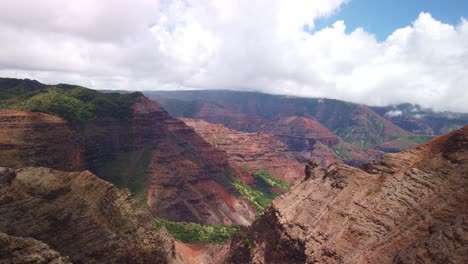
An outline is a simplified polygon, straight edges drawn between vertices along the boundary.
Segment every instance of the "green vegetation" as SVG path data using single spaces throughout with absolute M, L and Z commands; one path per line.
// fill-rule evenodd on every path
M 232 180 L 232 184 L 242 197 L 254 206 L 256 210 L 260 213 L 264 211 L 274 198 L 280 194 L 274 191 L 274 189 L 288 190 L 290 186 L 282 181 L 278 179 L 273 178 L 267 170 L 263 169 L 252 174 L 255 182 L 255 186 L 244 185 L 242 182 L 237 179 Z
M 417 135 L 405 134 L 399 131 L 390 139 L 392 140 L 399 139 L 403 139 L 409 142 L 416 144 L 422 144 L 428 141 L 434 137 L 430 136 L 422 135 Z
M 157 231 L 164 227 L 165 227 L 174 238 L 181 241 L 185 243 L 198 243 L 205 242 L 210 243 L 221 244 L 231 239 L 235 232 L 237 231 L 238 227 L 234 225 L 228 226 L 200 225 L 195 223 L 179 222 L 174 222 L 159 218 L 155 218 L 154 220 Z
M 239 192 L 241 196 L 256 208 L 257 212 L 263 212 L 264 210 L 271 202 L 276 196 L 273 192 L 269 191 L 265 193 L 247 185 L 245 185 L 240 181 L 236 179 L 233 183 L 233 185 L 238 192 Z
M 332 148 L 333 152 L 337 154 L 341 159 L 346 160 L 351 160 L 352 156 L 351 155 L 351 151 L 348 149 L 344 149 L 342 144 L 337 144 Z
M 283 190 L 289 190 L 290 186 L 290 185 L 279 179 L 272 177 L 268 170 L 264 169 L 262 169 L 252 174 L 256 183 L 257 186 L 261 184 L 262 180 L 267 182 L 269 186 Z
M 140 201 L 142 205 L 146 205 L 146 200 L 147 174 L 146 170 L 152 157 L 151 149 L 144 149 L 143 150 L 126 152 L 116 154 L 115 158 L 105 162 L 96 168 L 96 174 L 110 181 L 120 188 L 128 188 L 134 198 Z
M 236 176 L 234 172 L 227 170 L 225 172 L 225 177 L 216 177 L 215 181 L 223 187 L 228 189 L 234 187 L 234 189 L 260 213 L 264 211 L 266 207 L 270 204 L 272 200 L 280 194 L 282 190 L 289 190 L 290 185 L 280 180 L 273 177 L 266 168 L 252 173 L 255 184 L 251 186 L 243 184 Z
M 41 84 L 35 81 L 30 81 L 11 79 L 7 79 L 0 82 L 0 108 L 46 113 L 58 116 L 72 122 L 80 122 L 98 117 L 110 117 L 125 121 L 131 119 L 133 111 L 131 106 L 138 101 L 142 94 L 138 92 L 129 94 L 109 93 L 102 93 L 79 86 L 63 85 L 52 86 Z
M 12 108 L 20 110 L 36 112 L 41 112 L 59 116 L 67 120 L 72 121 L 80 121 L 85 120 L 91 118 L 94 114 L 94 108 L 92 105 L 86 104 L 72 97 L 67 96 L 56 91 L 50 91 L 50 92 L 38 94 L 22 102 L 12 105 Z

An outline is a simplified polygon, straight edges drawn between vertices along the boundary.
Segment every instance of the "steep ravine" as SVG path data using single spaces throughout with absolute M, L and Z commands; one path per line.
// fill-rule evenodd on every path
M 154 216 L 174 221 L 184 221 L 205 224 L 232 224 L 247 225 L 255 216 L 255 209 L 235 189 L 231 183 L 236 176 L 232 177 L 233 168 L 229 164 L 227 154 L 205 141 L 183 122 L 173 118 L 161 107 L 138 92 L 126 94 L 112 93 L 103 93 L 82 87 L 62 84 L 48 85 L 29 80 L 0 78 L 0 86 L 3 96 L 0 100 L 0 108 L 8 108 L 0 111 L 0 166 L 16 168 L 32 166 L 42 166 L 67 171 L 79 171 L 88 169 L 101 178 L 114 184 L 121 189 L 128 188 L 133 196 L 150 209 Z
M 451 133 L 434 139 L 413 149 L 396 154 L 387 154 L 381 159 L 367 165 L 362 169 L 354 168 L 344 165 L 332 165 L 325 169 L 318 167 L 314 168 L 310 178 L 295 186 L 286 194 L 274 200 L 266 212 L 245 231 L 238 233 L 232 244 L 228 262 L 235 263 L 466 263 L 468 259 L 468 191 L 468 125 L 461 129 Z
M 113 118 L 100 118 L 88 121 L 82 130 L 85 148 L 86 166 L 98 176 L 113 183 L 122 188 L 129 188 L 133 195 L 149 208 L 154 216 L 174 221 L 184 221 L 205 224 L 234 224 L 247 225 L 255 215 L 254 209 L 236 193 L 232 187 L 219 184 L 228 181 L 227 172 L 231 170 L 226 153 L 215 148 L 200 137 L 189 127 L 179 120 L 173 118 L 162 108 L 156 103 L 142 96 L 136 103 L 132 105 L 133 113 L 131 120 L 126 121 Z

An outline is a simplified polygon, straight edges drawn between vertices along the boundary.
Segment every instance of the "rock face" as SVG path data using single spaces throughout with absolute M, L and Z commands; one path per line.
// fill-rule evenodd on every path
M 297 161 L 304 162 L 313 158 L 325 167 L 334 162 L 343 162 L 354 165 L 363 163 L 369 160 L 376 155 L 382 154 L 379 152 L 372 152 L 369 154 L 354 147 L 340 138 L 317 121 L 313 117 L 283 116 L 270 120 L 251 114 L 242 113 L 233 107 L 225 106 L 209 102 L 196 102 L 195 106 L 197 110 L 193 118 L 204 120 L 211 123 L 218 124 L 222 124 L 237 131 L 245 131 L 253 133 L 266 133 L 276 135 L 287 146 L 287 150 L 294 153 Z M 201 133 L 197 129 L 197 133 Z
M 205 224 L 236 224 L 247 225 L 255 215 L 255 210 L 228 184 L 219 184 L 228 182 L 227 173 L 234 170 L 229 164 L 227 155 L 224 151 L 217 149 L 202 139 L 189 127 L 182 122 L 173 118 L 157 104 L 141 96 L 130 103 L 123 116 L 110 114 L 98 115 L 88 119 L 71 119 L 70 123 L 53 115 L 12 110 L 0 110 L 0 166 L 16 168 L 42 166 L 67 171 L 77 171 L 88 169 L 101 178 L 111 182 L 122 188 L 129 188 L 133 196 L 147 205 L 155 216 L 175 221 L 192 221 Z M 17 96 L 39 92 L 49 87 L 35 81 L 0 78 L 1 89 Z M 81 91 L 85 103 L 87 94 L 95 95 L 95 91 L 69 87 L 64 93 Z M 99 96 L 104 108 L 106 103 L 115 103 L 115 95 L 104 95 Z
M 29 255 L 33 258 L 55 261 L 51 263 L 68 263 L 59 255 L 68 256 L 73 263 L 150 263 L 169 263 L 175 261 L 174 242 L 168 234 L 155 232 L 152 217 L 147 211 L 142 209 L 132 200 L 127 192 L 120 191 L 111 184 L 99 179 L 89 172 L 63 172 L 45 168 L 36 168 L 12 169 L 0 168 L 0 232 L 10 235 L 0 235 L 0 243 L 7 245 L 0 249 L 10 255 L 6 262 L 16 263 L 18 254 L 27 260 Z M 43 243 L 49 245 L 49 249 Z
M 133 105 L 133 119 L 128 123 L 123 123 L 118 120 L 96 120 L 86 126 L 85 133 L 86 145 L 89 146 L 86 154 L 89 168 L 99 176 L 123 187 L 129 187 L 132 192 L 147 204 L 152 213 L 156 216 L 175 221 L 195 222 L 205 224 L 237 224 L 246 225 L 255 217 L 254 209 L 235 192 L 232 186 L 221 184 L 227 181 L 227 172 L 231 170 L 226 153 L 209 144 L 196 134 L 194 130 L 181 121 L 173 118 L 156 103 L 142 96 L 140 101 Z
M 10 236 L 0 232 L 0 263 L 17 264 L 33 263 L 38 264 L 46 264 L 50 263 L 55 264 L 66 264 L 71 263 L 69 259 L 60 255 L 59 253 L 51 249 L 45 244 L 32 238 L 27 238 Z
M 238 234 L 231 246 L 229 262 L 236 263 L 466 263 L 468 259 L 468 194 L 466 190 L 468 183 L 468 125 L 461 129 L 447 135 L 436 138 L 425 144 L 413 149 L 396 154 L 387 154 L 381 159 L 359 169 L 340 164 L 332 165 L 325 169 L 318 167 L 313 168 L 310 178 L 295 186 L 285 195 L 274 200 L 263 216 L 244 232 Z
M 254 114 L 245 113 L 241 111 L 234 106 L 223 102 L 215 103 L 217 102 L 197 101 L 195 103 L 195 110 L 193 118 L 197 119 L 201 119 L 211 123 L 219 124 L 223 124 L 228 127 L 239 131 L 254 132 L 261 132 L 257 129 L 269 121 L 264 118 L 258 116 Z
M 229 164 L 236 169 L 236 175 L 240 175 L 246 184 L 252 181 L 249 174 L 262 169 L 267 169 L 271 175 L 290 183 L 302 177 L 303 166 L 296 161 L 293 153 L 288 150 L 286 145 L 278 138 L 271 134 L 242 132 L 227 128 L 223 125 L 219 124 L 212 124 L 201 120 L 180 118 L 185 124 L 191 127 L 206 141 L 227 153 Z
M 82 169 L 84 165 L 83 148 L 80 138 L 69 126 L 67 122 L 58 117 L 42 113 L 35 113 L 11 110 L 0 110 L 0 166 L 19 168 L 26 166 L 42 166 L 69 171 L 73 171 Z
M 315 98 L 303 98 L 271 95 L 258 93 L 226 91 L 156 91 L 144 93 L 162 104 L 174 116 L 201 119 L 211 123 L 222 124 L 229 128 L 245 132 L 272 132 L 280 136 L 292 151 L 299 148 L 298 156 L 304 160 L 314 156 L 324 165 L 338 161 L 353 165 L 358 165 L 380 156 L 385 152 L 396 152 L 410 148 L 429 140 L 428 136 L 416 135 L 402 129 L 374 111 L 367 106 L 335 100 Z M 290 133 L 278 134 L 288 123 L 295 126 L 294 136 Z M 340 137 L 341 141 L 337 146 L 330 140 L 330 134 Z M 272 128 L 271 131 L 264 131 L 265 128 Z
M 315 160 L 325 167 L 333 163 L 342 162 L 353 164 L 360 164 L 369 160 L 372 156 L 362 151 L 359 151 L 344 141 L 313 118 L 292 116 L 281 117 L 269 122 L 258 128 L 265 132 L 274 134 L 281 138 L 288 146 L 288 148 L 296 153 L 296 158 L 303 163 L 311 159 Z

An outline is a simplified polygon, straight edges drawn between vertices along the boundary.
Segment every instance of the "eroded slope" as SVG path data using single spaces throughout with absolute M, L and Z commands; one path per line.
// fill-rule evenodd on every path
M 68 256 L 73 263 L 146 263 L 150 262 L 161 263 L 169 263 L 175 259 L 174 242 L 169 235 L 155 231 L 152 216 L 145 210 L 140 208 L 130 197 L 128 192 L 120 191 L 111 184 L 101 180 L 89 172 L 63 172 L 45 168 L 26 168 L 17 170 L 1 168 L 0 173 L 0 231 L 11 236 L 24 237 L 30 237 L 45 243 L 52 249 L 58 252 L 63 256 Z
M 314 169 L 311 177 L 295 187 L 287 194 L 275 200 L 265 214 L 245 232 L 238 235 L 232 245 L 230 261 L 234 263 L 404 263 L 412 262 L 425 263 L 465 263 L 468 259 L 468 210 L 467 206 L 468 194 L 468 125 L 461 129 L 413 149 L 396 154 L 387 154 L 381 159 L 366 166 L 363 170 L 343 165 L 333 165 L 325 169 L 319 167 Z
M 293 153 L 288 150 L 286 145 L 275 136 L 271 134 L 242 132 L 230 129 L 220 124 L 213 124 L 200 120 L 184 118 L 179 119 L 194 129 L 205 140 L 228 154 L 229 163 L 236 169 L 236 175 L 244 176 L 246 183 L 253 180 L 249 178 L 249 174 L 263 169 L 268 170 L 272 176 L 279 178 L 290 183 L 303 176 L 303 166 L 296 161 Z
M 28 238 L 12 236 L 2 233 L 0 233 L 0 263 L 17 264 L 49 264 L 47 263 L 56 264 L 66 264 L 71 263 L 69 259 L 60 255 L 59 253 L 53 250 L 47 245 L 39 241 L 32 238 Z
M 67 122 L 58 117 L 43 113 L 36 113 L 13 110 L 0 110 L 0 166 L 13 167 L 18 168 L 26 166 L 41 166 L 70 171 L 82 169 L 84 167 L 83 144 L 81 139 L 71 128 Z

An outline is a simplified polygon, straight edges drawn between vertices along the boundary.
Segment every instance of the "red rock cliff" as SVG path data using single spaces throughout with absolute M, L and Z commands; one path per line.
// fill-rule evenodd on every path
M 152 213 L 156 216 L 175 221 L 187 221 L 208 224 L 236 224 L 247 225 L 254 216 L 254 209 L 237 194 L 231 187 L 221 184 L 227 180 L 227 171 L 231 170 L 226 153 L 213 147 L 196 134 L 194 130 L 181 121 L 170 117 L 167 112 L 154 102 L 142 96 L 140 101 L 133 106 L 134 111 L 132 121 L 127 123 L 116 120 L 96 120 L 89 124 L 85 131 L 86 142 L 88 147 L 88 163 L 97 175 L 116 183 L 125 182 L 120 186 L 130 186 L 131 191 L 138 192 L 143 196 Z
M 83 146 L 82 141 L 78 135 L 69 126 L 67 122 L 58 117 L 42 113 L 35 113 L 12 110 L 0 110 L 0 166 L 13 167 L 17 168 L 27 166 L 41 166 L 70 171 L 82 170 L 84 167 Z
M 290 150 L 295 152 L 297 159 L 303 162 L 313 159 L 318 163 L 325 167 L 336 162 L 344 162 L 354 164 L 359 164 L 371 159 L 370 155 L 362 151 L 357 150 L 349 144 L 345 142 L 335 134 L 329 130 L 312 117 L 307 117 L 289 116 L 287 117 L 281 117 L 264 124 L 256 129 L 260 131 L 275 134 L 285 142 Z
M 223 125 L 219 124 L 211 124 L 201 120 L 181 118 L 179 119 L 194 129 L 205 141 L 209 142 L 217 148 L 224 151 L 228 154 L 229 163 L 236 169 L 236 174 L 242 176 L 244 183 L 251 183 L 250 173 L 263 169 L 267 169 L 273 176 L 290 183 L 302 177 L 303 171 L 303 166 L 295 160 L 294 154 L 288 150 L 286 145 L 278 138 L 271 134 L 242 132 L 227 128 Z
M 468 125 L 461 129 L 433 140 L 416 148 L 396 154 L 387 154 L 381 159 L 365 166 L 363 170 L 343 165 L 333 165 L 325 169 L 315 168 L 310 178 L 292 188 L 290 192 L 274 201 L 261 218 L 247 231 L 239 234 L 232 245 L 229 261 L 235 263 L 466 263 L 468 259 L 468 191 Z

